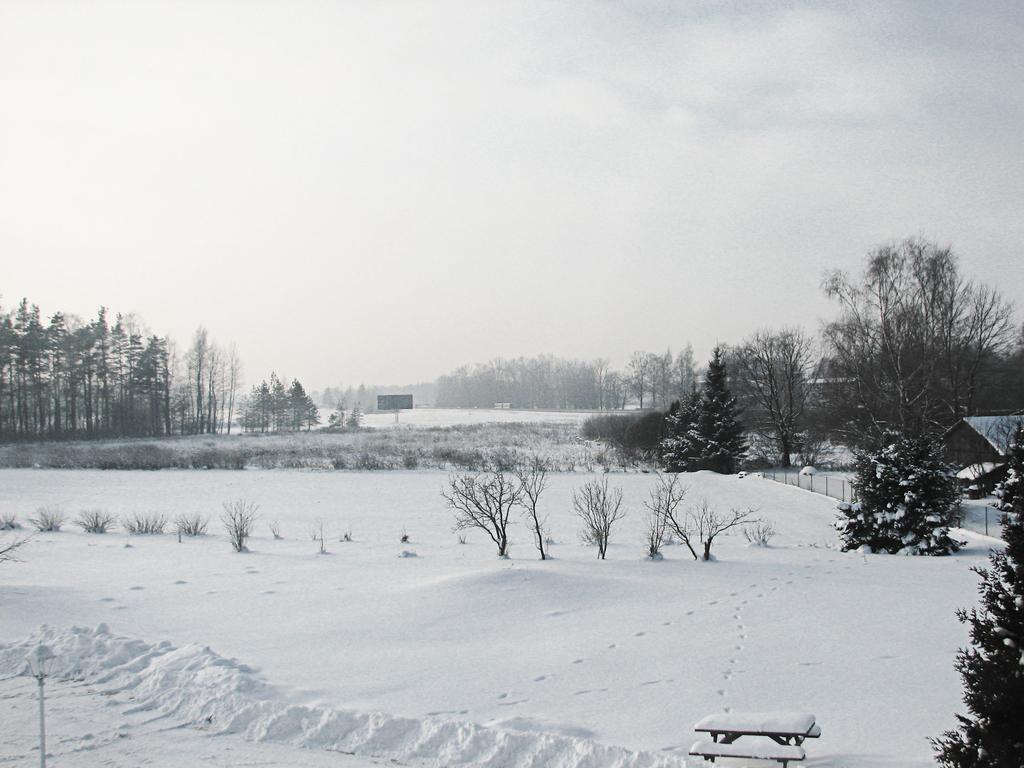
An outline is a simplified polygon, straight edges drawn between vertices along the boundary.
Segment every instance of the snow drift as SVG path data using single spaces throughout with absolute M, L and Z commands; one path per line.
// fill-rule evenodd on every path
M 239 734 L 252 741 L 269 742 L 438 766 L 500 766 L 504 768 L 677 768 L 686 764 L 679 758 L 602 745 L 586 739 L 554 734 L 517 731 L 451 720 L 400 718 L 381 713 L 366 713 L 291 704 L 251 668 L 235 660 L 221 657 L 208 647 L 192 644 L 179 648 L 166 641 L 154 644 L 111 634 L 105 623 L 93 629 L 77 627 L 61 629 L 44 627 L 26 639 L 12 643 L 0 643 L 0 676 L 29 675 L 27 655 L 42 642 L 56 654 L 48 674 L 56 679 L 86 682 L 122 707 L 125 713 L 152 712 L 155 717 L 214 733 Z

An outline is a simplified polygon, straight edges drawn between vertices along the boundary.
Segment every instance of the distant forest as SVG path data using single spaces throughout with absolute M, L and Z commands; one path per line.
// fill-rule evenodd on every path
M 287 384 L 273 373 L 244 397 L 239 396 L 242 365 L 234 345 L 222 349 L 201 326 L 184 352 L 179 354 L 172 339 L 149 333 L 135 315 L 113 315 L 103 306 L 88 322 L 59 311 L 43 322 L 39 307 L 23 299 L 12 313 L 0 310 L 0 440 L 39 439 L 81 439 L 229 433 L 236 424 L 243 430 L 263 432 L 308 429 L 317 422 L 317 409 L 298 380 Z
M 551 356 L 523 357 L 507 360 L 499 358 L 471 367 L 463 367 L 438 379 L 436 404 L 440 407 L 493 407 L 495 403 L 509 403 L 516 408 L 606 410 L 624 409 L 630 405 L 640 408 L 666 407 L 675 400 L 690 394 L 695 387 L 696 373 L 692 348 L 688 345 L 675 356 L 670 349 L 661 354 L 634 352 L 625 371 L 614 371 L 606 358 L 589 361 L 566 359 Z

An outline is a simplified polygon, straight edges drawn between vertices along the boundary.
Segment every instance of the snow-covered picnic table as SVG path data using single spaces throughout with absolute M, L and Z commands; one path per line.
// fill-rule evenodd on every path
M 789 761 L 801 761 L 806 757 L 802 744 L 805 739 L 819 737 L 821 732 L 813 714 L 794 712 L 774 712 L 756 713 L 730 712 L 706 716 L 694 726 L 694 731 L 709 733 L 712 741 L 703 740 L 695 742 L 688 753 L 714 762 L 716 757 L 732 757 L 781 761 L 784 768 Z M 741 744 L 734 743 L 742 736 L 762 737 L 762 741 L 746 741 Z

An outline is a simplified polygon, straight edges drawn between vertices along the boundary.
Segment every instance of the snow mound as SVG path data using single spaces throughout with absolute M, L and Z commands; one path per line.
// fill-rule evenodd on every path
M 29 674 L 28 655 L 42 642 L 55 653 L 48 674 L 58 679 L 84 681 L 126 708 L 126 713 L 146 711 L 157 717 L 212 732 L 239 734 L 252 741 L 280 743 L 435 766 L 501 766 L 505 768 L 677 768 L 687 763 L 679 758 L 602 745 L 585 738 L 504 728 L 438 719 L 416 719 L 291 704 L 251 668 L 195 643 L 178 648 L 166 641 L 155 644 L 113 635 L 104 623 L 93 629 L 77 627 L 57 629 L 45 626 L 28 638 L 12 643 L 0 643 L 0 677 Z

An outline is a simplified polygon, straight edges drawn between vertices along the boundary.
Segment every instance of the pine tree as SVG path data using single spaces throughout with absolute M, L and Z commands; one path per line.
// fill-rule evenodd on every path
M 914 554 L 947 554 L 959 548 L 959 543 L 948 536 L 958 508 L 959 493 L 955 479 L 941 459 L 941 446 L 925 438 L 899 438 L 890 433 L 879 448 L 858 453 L 855 462 L 855 477 L 852 482 L 857 495 L 856 503 L 841 502 L 834 525 L 840 534 L 845 552 L 867 546 L 874 552 Z
M 970 626 L 971 646 L 958 652 L 955 667 L 962 677 L 968 715 L 957 714 L 958 728 L 933 741 L 939 764 L 961 768 L 1018 768 L 1024 765 L 1024 581 L 1024 496 L 1017 494 L 1003 524 L 1004 551 L 989 554 L 990 567 L 973 569 L 981 578 L 979 589 L 981 608 L 957 611 L 958 620 Z M 1018 430 L 1018 449 L 1021 434 Z
M 296 379 L 294 379 L 288 391 L 288 402 L 287 406 L 288 412 L 288 429 L 294 431 L 301 429 L 308 422 L 310 399 L 300 382 Z
M 1024 421 L 1017 428 L 1012 445 L 1009 451 L 1007 477 L 996 487 L 995 494 L 999 499 L 997 508 L 1005 512 L 1012 511 L 1018 500 L 1024 498 Z

